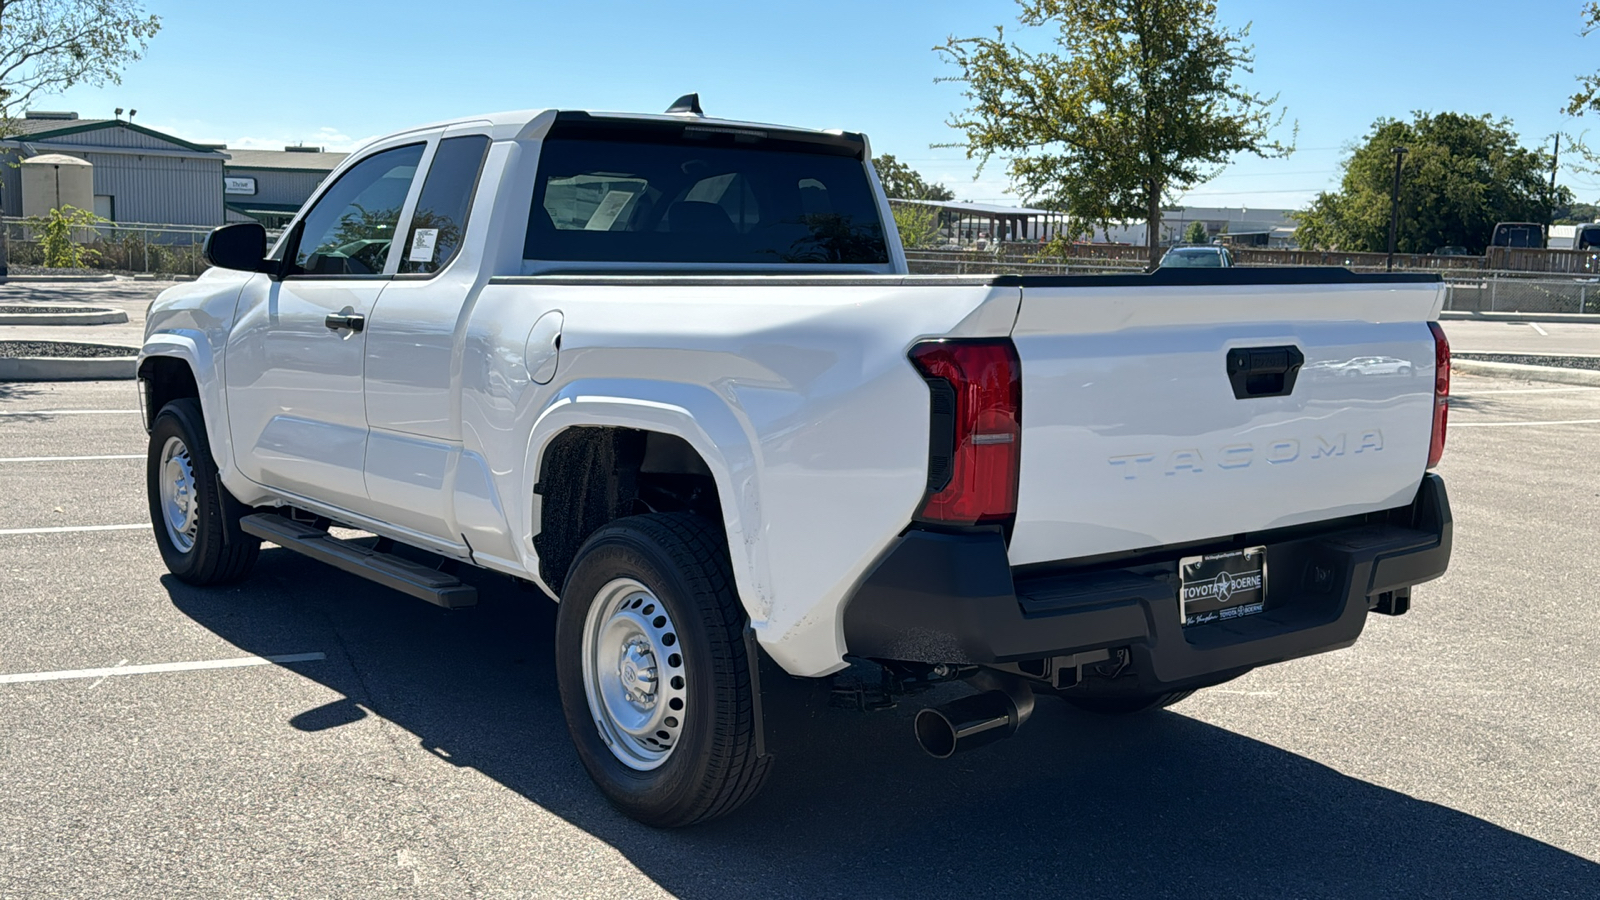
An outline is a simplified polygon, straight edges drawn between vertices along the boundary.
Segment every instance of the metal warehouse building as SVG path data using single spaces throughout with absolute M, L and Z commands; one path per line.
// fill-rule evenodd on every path
M 93 165 L 93 206 L 96 214 L 112 222 L 204 226 L 256 219 L 271 227 L 281 226 L 346 154 L 320 152 L 321 148 L 288 148 L 284 151 L 228 150 L 225 146 L 194 143 L 119 119 L 80 119 L 76 113 L 29 111 L 23 119 L 11 122 L 9 136 L 0 142 L 0 213 L 8 217 L 24 216 L 20 160 L 47 154 L 60 154 L 82 159 Z
M 282 151 L 244 150 L 224 150 L 231 157 L 225 164 L 225 202 L 228 222 L 256 219 L 271 228 L 285 225 L 333 168 L 345 158 L 346 154 L 322 152 L 318 147 L 289 147 Z

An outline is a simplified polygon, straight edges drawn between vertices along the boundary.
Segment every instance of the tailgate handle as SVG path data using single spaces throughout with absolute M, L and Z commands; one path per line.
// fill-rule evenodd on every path
M 1286 396 L 1292 392 L 1296 378 L 1304 362 L 1304 355 L 1297 347 L 1290 345 L 1268 347 L 1231 349 L 1227 355 L 1227 373 L 1237 399 Z

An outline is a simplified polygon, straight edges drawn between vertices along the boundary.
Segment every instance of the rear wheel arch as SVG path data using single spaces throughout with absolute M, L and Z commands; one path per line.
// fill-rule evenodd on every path
M 704 519 L 720 533 L 723 529 L 723 500 L 710 465 L 688 440 L 676 434 L 642 428 L 582 425 L 566 428 L 547 441 L 538 458 L 533 546 L 538 558 L 539 578 L 559 596 L 573 561 L 586 540 L 609 523 L 629 516 L 653 513 L 692 513 Z

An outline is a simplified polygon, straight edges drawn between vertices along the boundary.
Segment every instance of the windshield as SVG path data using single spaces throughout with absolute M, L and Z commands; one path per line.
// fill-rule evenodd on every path
M 1207 268 L 1219 268 L 1224 267 L 1222 251 L 1208 248 L 1196 248 L 1194 249 L 1177 249 L 1169 251 L 1163 258 L 1160 266 L 1178 268 L 1184 267 Z
M 527 260 L 739 264 L 885 264 L 890 260 L 877 205 L 862 161 L 834 153 L 768 148 L 758 138 L 745 147 L 732 140 L 693 139 L 687 135 L 658 140 L 592 138 L 547 140 L 542 149 L 524 253 Z

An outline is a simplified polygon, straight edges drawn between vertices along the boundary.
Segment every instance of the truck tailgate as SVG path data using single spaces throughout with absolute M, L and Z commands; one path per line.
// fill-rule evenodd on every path
M 1018 511 L 1009 555 L 1014 566 L 1207 540 L 1402 506 L 1412 500 L 1426 467 L 1432 423 L 1434 348 L 1428 321 L 1437 317 L 1443 291 L 1437 282 L 1309 283 L 1195 286 L 1104 286 L 1099 278 L 1081 287 L 1026 278 L 1014 334 L 1023 380 L 1021 460 Z M 1269 372 L 1274 361 L 1293 360 L 1296 350 L 1304 359 L 1289 393 L 1269 397 L 1271 376 L 1249 382 L 1241 367 Z M 1237 377 L 1230 379 L 1230 350 Z

